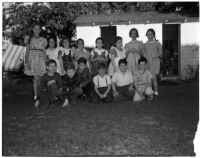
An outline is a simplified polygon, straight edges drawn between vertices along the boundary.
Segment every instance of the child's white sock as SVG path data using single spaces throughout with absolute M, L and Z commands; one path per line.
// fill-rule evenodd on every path
M 154 94 L 158 96 L 159 95 L 157 91 L 155 91 Z
M 66 107 L 69 106 L 69 102 L 68 99 L 65 99 L 65 101 L 62 106 L 62 107 Z

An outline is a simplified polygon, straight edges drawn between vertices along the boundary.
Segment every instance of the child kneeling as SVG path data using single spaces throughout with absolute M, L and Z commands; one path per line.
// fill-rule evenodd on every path
M 68 103 L 68 99 L 63 96 L 62 89 L 62 85 L 61 78 L 60 74 L 56 72 L 57 68 L 57 64 L 55 60 L 51 59 L 47 61 L 47 72 L 41 77 L 40 84 L 37 91 L 37 96 L 35 100 L 35 107 L 37 108 L 39 106 L 40 100 L 40 95 L 41 89 L 45 88 L 46 86 L 47 90 L 47 93 L 49 105 L 50 106 L 54 105 L 56 98 L 59 98 L 63 103 L 62 107 L 65 107 L 69 105 Z
M 120 71 L 115 72 L 112 77 L 112 87 L 114 94 L 113 92 L 114 101 L 131 101 L 133 97 L 134 92 L 133 85 L 133 79 L 132 74 L 131 72 L 127 70 L 127 63 L 126 59 L 120 59 L 118 63 Z
M 154 91 L 152 89 L 152 82 L 153 76 L 149 70 L 147 70 L 147 59 L 143 57 L 138 60 L 139 67 L 135 74 L 133 78 L 134 78 L 135 94 L 133 100 L 135 102 L 141 101 L 145 99 L 147 97 L 148 100 L 152 100 L 153 98 Z
M 70 102 L 75 103 L 78 98 L 78 95 L 79 97 L 82 93 L 82 90 L 80 86 L 80 81 L 78 75 L 75 70 L 75 65 L 73 64 L 69 64 L 67 68 L 66 66 L 66 73 L 63 77 L 62 80 L 63 78 L 63 89 L 64 95 L 68 98 Z
M 97 67 L 98 75 L 96 75 L 93 79 L 94 86 L 94 90 L 91 98 L 91 102 L 93 103 L 97 103 L 102 101 L 103 102 L 112 102 L 111 84 L 110 76 L 106 74 L 106 71 L 107 67 L 105 63 L 99 63 Z

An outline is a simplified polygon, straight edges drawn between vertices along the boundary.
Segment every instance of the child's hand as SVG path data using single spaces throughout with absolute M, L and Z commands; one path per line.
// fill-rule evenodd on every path
M 131 86 L 130 88 L 129 86 L 129 92 L 133 92 L 134 90 L 135 89 Z
M 99 92 L 99 96 L 101 99 L 104 98 L 102 94 L 100 93 Z
M 103 98 L 107 97 L 107 95 L 109 94 L 105 93 L 103 94 Z
M 37 109 L 39 106 L 39 100 L 36 100 L 34 105 Z
M 115 97 L 117 97 L 119 94 L 116 90 L 113 95 Z

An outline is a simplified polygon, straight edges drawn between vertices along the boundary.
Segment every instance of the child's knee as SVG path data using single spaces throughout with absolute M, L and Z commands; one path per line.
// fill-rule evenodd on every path
M 147 87 L 149 88 L 146 88 L 145 93 L 147 96 L 152 95 L 154 92 L 151 87 Z
M 135 94 L 133 98 L 133 101 L 136 102 L 142 101 L 144 98 L 144 96 L 140 96 L 136 91 Z

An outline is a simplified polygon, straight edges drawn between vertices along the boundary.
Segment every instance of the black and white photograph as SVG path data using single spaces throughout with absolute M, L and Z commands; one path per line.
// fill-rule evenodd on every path
M 11 157 L 91 157 L 150 157 L 165 157 L 178 156 L 196 157 L 199 150 L 197 146 L 200 136 L 198 127 L 199 119 L 199 43 L 200 39 L 199 1 L 82 1 L 56 1 L 39 1 L 5 1 L 1 2 L 2 14 L 2 36 L 1 40 L 2 52 L 2 104 L 1 108 L 2 128 L 2 156 Z

